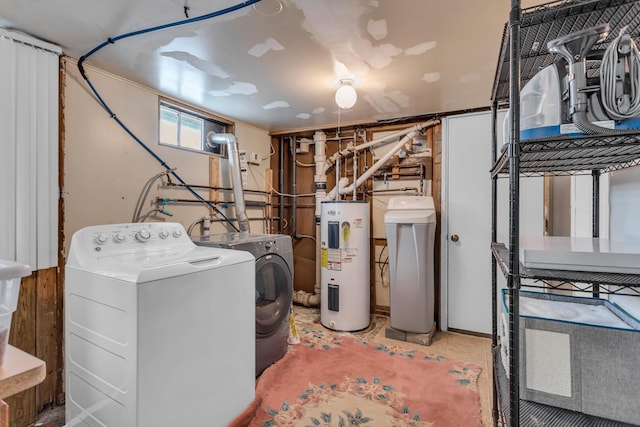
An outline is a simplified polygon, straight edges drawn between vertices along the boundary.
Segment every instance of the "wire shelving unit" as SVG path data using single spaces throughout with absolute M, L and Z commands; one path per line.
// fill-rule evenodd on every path
M 599 180 L 601 174 L 640 164 L 640 130 L 633 130 L 613 136 L 592 135 L 582 136 L 565 136 L 520 140 L 520 95 L 520 88 L 543 68 L 557 61 L 559 57 L 547 51 L 547 43 L 566 34 L 603 23 L 610 23 L 610 34 L 617 34 L 625 25 L 636 43 L 640 45 L 640 1 L 608 0 L 566 0 L 556 1 L 522 10 L 520 0 L 512 0 L 509 20 L 504 29 L 492 93 L 493 125 L 492 212 L 492 295 L 493 307 L 494 425 L 515 426 L 624 426 L 625 424 L 520 399 L 519 294 L 522 279 L 531 279 L 541 287 L 547 288 L 561 284 L 565 290 L 568 284 L 575 290 L 598 296 L 602 293 L 615 293 L 623 289 L 640 296 L 640 275 L 583 272 L 524 268 L 519 261 L 519 219 L 520 179 L 526 176 L 589 174 L 593 177 L 593 237 L 599 237 Z M 500 350 L 497 334 L 497 275 L 499 270 L 507 277 L 509 313 L 509 342 L 500 344 L 509 346 L 509 377 L 500 361 Z M 497 179 L 502 177 L 509 179 L 509 240 L 508 245 L 497 242 Z M 499 150 L 496 127 L 497 110 L 508 106 L 511 111 L 509 122 L 512 137 L 505 149 Z M 598 67 L 593 61 L 587 61 L 587 77 L 594 77 Z M 606 41 L 594 46 L 594 53 L 604 52 L 609 45 Z

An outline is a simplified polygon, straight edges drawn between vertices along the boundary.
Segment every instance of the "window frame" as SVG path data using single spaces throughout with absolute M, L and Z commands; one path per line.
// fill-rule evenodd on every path
M 204 139 L 206 136 L 206 121 L 215 125 L 221 125 L 225 127 L 225 133 L 235 134 L 235 124 L 234 122 L 198 108 L 167 98 L 160 96 L 158 102 L 158 144 L 165 147 L 189 151 L 214 156 L 225 158 L 227 157 L 227 150 L 224 144 L 219 145 L 219 152 L 206 150 Z M 177 144 L 162 142 L 160 135 L 161 133 L 162 112 L 163 108 L 167 108 L 178 113 L 178 115 L 185 114 L 189 116 L 203 121 L 201 149 L 197 149 L 186 146 L 180 145 L 180 120 L 178 120 L 177 131 Z

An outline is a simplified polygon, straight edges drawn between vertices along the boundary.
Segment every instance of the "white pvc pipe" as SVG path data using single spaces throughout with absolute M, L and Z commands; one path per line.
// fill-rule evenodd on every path
M 348 155 L 368 148 L 379 144 L 392 142 L 390 140 L 406 134 L 413 131 L 419 131 L 425 128 L 439 123 L 439 120 L 432 120 L 426 122 L 420 123 L 406 129 L 389 134 L 369 142 L 354 146 L 351 146 L 343 150 L 337 151 L 327 162 L 325 166 L 325 172 L 329 170 L 340 158 Z
M 321 131 L 316 131 L 313 138 L 314 146 L 314 151 L 315 173 L 314 177 L 315 191 L 315 217 L 316 221 L 315 228 L 315 254 L 316 264 L 315 273 L 314 294 L 308 293 L 302 290 L 296 291 L 293 296 L 294 302 L 308 306 L 317 306 L 320 304 L 321 274 L 321 265 L 320 267 L 321 251 L 320 220 L 321 212 L 321 202 L 326 199 L 326 186 L 327 178 L 325 170 L 326 160 L 326 134 Z
M 321 203 L 326 197 L 326 186 L 327 178 L 325 170 L 326 160 L 326 134 L 321 131 L 316 131 L 314 135 L 314 150 L 315 173 L 314 177 L 315 189 L 315 199 L 316 203 L 315 208 L 315 214 L 316 220 L 319 224 L 319 220 L 321 213 Z M 318 240 L 320 236 L 316 236 Z
M 368 179 L 390 159 L 394 155 L 406 145 L 419 131 L 412 131 L 406 135 L 395 145 L 369 169 L 353 183 L 345 187 L 338 187 L 338 194 L 346 194 L 363 184 Z
M 346 194 L 361 185 L 375 173 L 379 169 L 408 142 L 417 135 L 417 133 L 421 130 L 439 123 L 438 119 L 418 124 L 402 131 L 395 133 L 395 136 L 406 133 L 406 135 L 399 141 L 381 158 L 377 161 L 361 176 L 354 183 L 348 186 L 342 179 L 327 195 L 327 199 L 332 200 L 342 194 Z M 370 146 L 373 144 L 378 144 L 380 140 L 380 139 L 374 141 L 351 148 L 356 151 L 360 150 L 362 146 Z
M 439 123 L 439 120 L 432 120 L 430 121 L 424 122 L 403 130 L 390 134 L 386 135 L 375 140 L 352 147 L 352 151 L 360 151 L 364 149 L 381 143 L 387 140 L 395 138 L 406 134 L 413 131 L 419 131 L 426 128 Z

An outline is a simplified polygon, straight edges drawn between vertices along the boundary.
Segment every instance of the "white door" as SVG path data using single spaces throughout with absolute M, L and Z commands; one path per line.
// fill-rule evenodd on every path
M 491 182 L 489 172 L 491 165 L 491 116 L 488 112 L 449 117 L 443 121 L 443 135 L 442 160 L 443 174 L 442 235 L 443 272 L 442 283 L 442 330 L 450 328 L 491 334 L 491 255 L 490 251 L 491 233 Z
M 490 334 L 492 325 L 491 276 L 491 183 L 490 170 L 492 166 L 491 151 L 491 113 L 488 111 L 444 118 L 443 127 L 442 166 L 443 170 L 442 213 L 442 274 L 441 327 L 444 331 L 450 328 L 467 331 Z M 521 235 L 542 235 L 544 228 L 544 182 L 542 177 L 528 177 L 520 180 L 520 225 Z M 499 178 L 498 183 L 497 241 L 504 242 L 508 235 L 508 178 Z M 505 113 L 498 113 L 498 147 L 502 145 L 502 125 Z M 498 288 L 506 286 L 506 281 L 498 268 Z

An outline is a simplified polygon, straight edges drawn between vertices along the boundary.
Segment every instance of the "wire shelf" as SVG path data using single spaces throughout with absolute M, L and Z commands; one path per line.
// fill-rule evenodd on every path
M 640 275 L 631 274 L 596 272 L 589 272 L 562 270 L 540 269 L 533 269 L 527 268 L 520 262 L 520 277 L 524 279 L 530 279 L 542 281 L 558 281 L 562 284 L 567 284 L 584 283 L 585 286 L 576 285 L 575 290 L 583 292 L 584 291 L 591 291 L 590 284 L 595 283 L 602 285 L 608 285 L 628 287 L 640 287 Z M 505 276 L 510 274 L 508 265 L 509 251 L 503 243 L 492 243 L 492 249 L 493 255 Z M 602 289 L 599 292 L 612 294 L 621 293 L 616 289 L 610 290 Z
M 522 174 L 575 172 L 597 170 L 606 172 L 640 164 L 640 132 L 636 129 L 613 136 L 599 135 L 565 136 L 526 140 L 520 140 L 520 170 Z M 505 149 L 491 171 L 492 176 L 509 173 L 509 160 L 508 151 Z
M 609 22 L 611 27 L 608 39 L 597 45 L 591 50 L 596 53 L 604 52 L 609 44 L 609 40 L 616 36 L 623 27 L 628 26 L 628 32 L 640 45 L 640 2 L 625 0 L 602 0 L 572 1 L 562 0 L 522 10 L 520 23 L 521 51 L 521 87 L 542 69 L 559 59 L 559 56 L 548 52 L 547 47 L 548 42 L 571 32 Z M 505 104 L 509 102 L 509 37 L 508 24 L 505 24 L 492 94 L 492 100 Z M 589 78 L 597 73 L 597 65 L 591 63 L 586 71 Z

